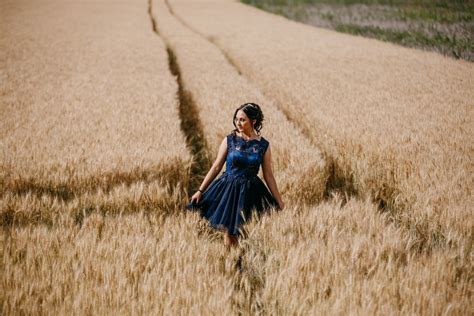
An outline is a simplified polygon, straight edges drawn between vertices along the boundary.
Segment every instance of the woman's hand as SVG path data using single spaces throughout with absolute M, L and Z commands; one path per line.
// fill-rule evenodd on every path
M 191 197 L 191 201 L 194 205 L 194 203 L 198 203 L 200 200 L 202 196 L 202 193 L 199 191 L 198 191 Z
M 278 202 L 279 207 L 282 211 L 285 207 L 285 203 L 281 200 L 279 201 Z

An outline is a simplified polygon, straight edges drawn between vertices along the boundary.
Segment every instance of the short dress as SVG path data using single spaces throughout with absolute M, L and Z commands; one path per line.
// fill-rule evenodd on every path
M 196 209 L 200 210 L 200 214 L 209 221 L 209 226 L 221 230 L 227 230 L 230 235 L 240 235 L 240 226 L 252 216 L 252 210 L 260 214 L 271 209 L 278 209 L 278 204 L 261 179 L 257 175 L 269 143 L 265 138 L 246 140 L 236 134 L 232 133 L 226 136 L 227 140 L 227 147 L 226 168 L 224 173 L 210 184 L 197 203 L 193 201 L 187 205 L 187 209 Z

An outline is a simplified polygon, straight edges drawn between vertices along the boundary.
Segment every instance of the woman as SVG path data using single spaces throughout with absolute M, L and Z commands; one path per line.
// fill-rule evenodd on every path
M 217 157 L 198 190 L 192 197 L 188 208 L 197 208 L 201 210 L 201 214 L 209 220 L 209 225 L 213 227 L 224 231 L 224 242 L 226 246 L 233 246 L 237 244 L 237 239 L 240 234 L 239 228 L 251 215 L 253 209 L 259 214 L 271 208 L 283 209 L 285 205 L 281 198 L 272 172 L 271 161 L 271 149 L 268 141 L 259 134 L 262 127 L 263 114 L 258 104 L 252 103 L 245 103 L 235 110 L 233 121 L 235 129 L 222 140 Z M 270 191 L 257 175 L 261 164 L 263 175 Z M 224 162 L 226 162 L 226 170 L 217 180 L 213 181 L 222 169 Z

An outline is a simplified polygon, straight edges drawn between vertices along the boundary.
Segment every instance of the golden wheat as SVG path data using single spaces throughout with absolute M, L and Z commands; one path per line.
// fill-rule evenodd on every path
M 234 289 L 233 282 L 234 272 L 233 263 L 236 253 L 228 257 L 222 244 L 213 241 L 214 234 L 196 214 L 191 214 L 163 217 L 145 212 L 140 212 L 133 215 L 104 216 L 94 213 L 86 218 L 82 226 L 76 225 L 70 216 L 61 216 L 61 225 L 50 227 L 42 225 L 11 229 L 9 234 L 2 234 L 2 313 L 20 312 L 28 314 L 73 313 L 131 313 L 174 314 L 185 313 L 214 314 L 232 311 L 230 297 Z
M 337 195 L 334 200 L 328 201 L 311 208 L 294 207 L 278 215 L 251 222 L 247 225 L 248 237 L 243 243 L 244 254 L 243 259 L 244 272 L 242 278 L 244 284 L 253 283 L 252 300 L 241 302 L 241 306 L 253 313 L 262 312 L 270 314 L 355 314 L 453 314 L 460 315 L 469 313 L 471 292 L 470 272 L 472 268 L 471 255 L 467 252 L 459 257 L 455 251 L 447 250 L 427 254 L 418 252 L 420 240 L 390 222 L 387 215 L 380 214 L 368 197 L 364 200 L 350 198 L 345 205 Z M 260 277 L 257 283 L 254 276 Z
M 153 181 L 161 179 L 164 185 L 187 187 L 191 159 L 180 128 L 177 100 L 177 84 L 169 70 L 165 46 L 152 32 L 150 22 L 143 8 L 146 3 L 131 5 L 117 5 L 109 7 L 104 3 L 51 1 L 37 9 L 26 0 L 3 3 L 2 24 L 11 31 L 1 36 L 2 64 L 7 79 L 1 89 L 2 118 L 1 141 L 1 193 L 13 195 L 31 193 L 41 196 L 45 194 L 65 200 L 100 189 L 105 192 L 122 183 L 130 184 L 139 181 Z M 2 208 L 3 215 L 14 218 L 16 210 Z

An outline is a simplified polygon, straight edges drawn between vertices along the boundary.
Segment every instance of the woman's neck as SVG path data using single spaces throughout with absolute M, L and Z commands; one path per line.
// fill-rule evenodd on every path
M 240 131 L 242 132 L 238 132 L 242 138 L 243 137 L 249 139 L 256 137 L 258 135 L 253 131 L 248 132 Z

